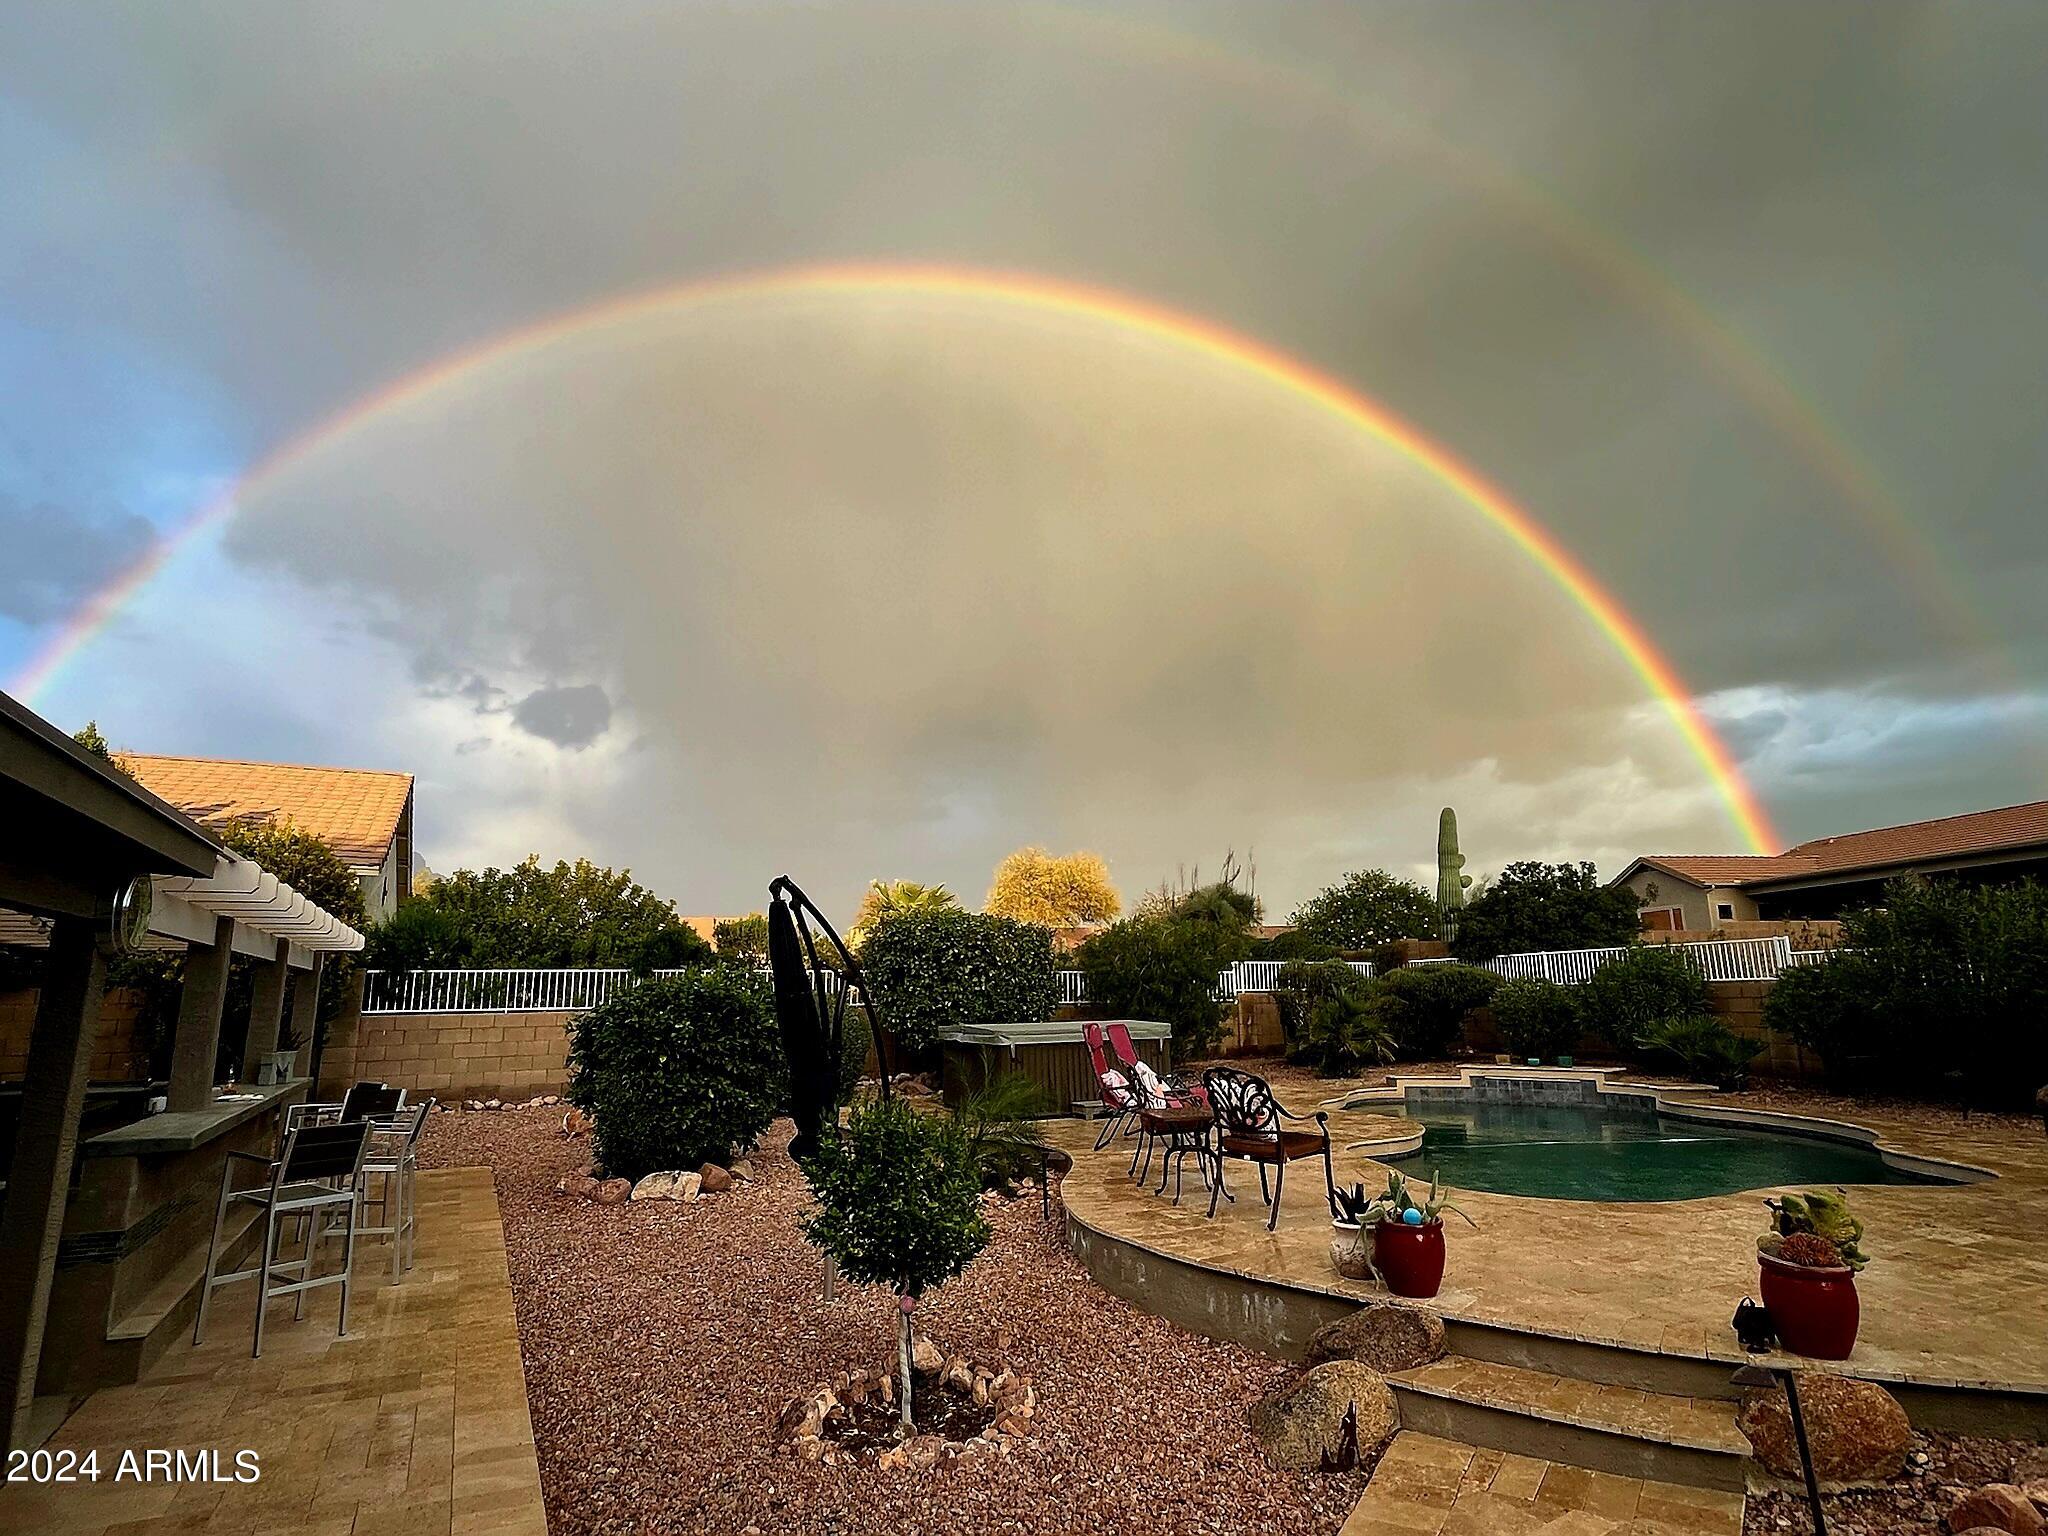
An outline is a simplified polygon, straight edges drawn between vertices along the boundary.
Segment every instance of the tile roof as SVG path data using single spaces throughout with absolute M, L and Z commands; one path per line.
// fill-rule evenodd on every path
M 127 753 L 118 754 L 119 762 L 149 790 L 205 825 L 253 819 L 284 819 L 328 843 L 345 862 L 362 869 L 380 865 L 392 843 L 412 792 L 413 776 L 405 773 Z
M 2048 801 L 2037 802 L 1810 840 L 1777 855 L 1753 856 L 1689 855 L 1648 855 L 1639 860 L 1704 886 L 1757 884 L 1812 875 L 1913 864 L 2036 845 L 2048 846 Z

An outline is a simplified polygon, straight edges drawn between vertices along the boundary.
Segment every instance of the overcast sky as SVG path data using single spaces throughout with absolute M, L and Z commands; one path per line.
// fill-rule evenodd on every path
M 2048 754 L 2048 10 L 2038 5 L 1304 5 L 442 4 L 10 6 L 0 21 L 0 678 L 20 678 L 87 596 L 266 455 L 400 378 L 562 312 L 703 277 L 826 262 L 939 262 L 1115 289 L 1278 347 L 1384 404 L 1508 492 L 1610 589 L 1689 683 L 1787 840 L 2041 797 Z M 1641 681 L 1592 623 L 1504 534 L 1413 461 L 1245 369 L 1096 320 L 933 292 L 744 294 L 583 327 L 469 370 L 311 445 L 178 555 L 34 696 L 46 715 L 137 749 L 404 769 L 419 774 L 418 843 L 435 868 L 577 854 L 628 866 L 688 911 L 745 910 L 785 868 L 839 909 L 873 876 L 945 880 L 977 901 L 1000 854 L 1022 842 L 1100 850 L 1127 894 L 1247 849 L 1275 916 L 1348 867 L 1429 868 L 1438 806 L 1456 805 L 1474 869 L 1518 858 L 1741 850 L 1723 803 Z

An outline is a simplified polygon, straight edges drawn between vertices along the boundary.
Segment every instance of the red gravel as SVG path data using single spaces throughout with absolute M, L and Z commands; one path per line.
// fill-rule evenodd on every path
M 1928 1455 L 1927 1464 L 1909 1467 L 1907 1475 L 1884 1487 L 1822 1496 L 1830 1536 L 1950 1536 L 1945 1517 L 1964 1493 L 1988 1483 L 2006 1481 L 2019 1454 L 2036 1447 L 2025 1441 L 1931 1433 L 1914 1435 L 1914 1452 Z M 1744 1536 L 1775 1536 L 1812 1530 L 1804 1493 L 1774 1492 L 1750 1495 L 1745 1511 Z
M 806 1188 L 784 1151 L 791 1127 L 780 1121 L 752 1161 L 761 1182 L 691 1205 L 652 1202 L 609 1209 L 554 1193 L 555 1181 L 589 1159 L 588 1143 L 558 1136 L 559 1113 L 506 1111 L 432 1116 L 422 1146 L 426 1166 L 490 1165 L 500 1202 L 550 1528 L 555 1536 L 605 1532 L 888 1533 L 970 1536 L 984 1532 L 1333 1533 L 1363 1490 L 1365 1473 L 1313 1477 L 1268 1470 L 1245 1424 L 1250 1406 L 1286 1378 L 1289 1369 L 1249 1351 L 1192 1336 L 1096 1289 L 1065 1250 L 1059 1201 L 1044 1221 L 1035 1188 L 993 1212 L 994 1240 L 967 1272 L 923 1301 L 917 1320 L 945 1349 L 993 1360 L 998 1329 L 1010 1333 L 1014 1366 L 1031 1377 L 1039 1399 L 1031 1436 L 1008 1457 L 976 1456 L 923 1475 L 800 1464 L 773 1445 L 772 1422 L 786 1400 L 838 1371 L 880 1361 L 891 1346 L 893 1297 L 843 1287 L 837 1303 L 821 1303 L 819 1258 L 796 1230 Z

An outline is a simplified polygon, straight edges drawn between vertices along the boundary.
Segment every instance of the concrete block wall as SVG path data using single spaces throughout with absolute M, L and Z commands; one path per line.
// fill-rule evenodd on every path
M 93 1082 L 136 1082 L 148 1079 L 148 1042 L 139 1020 L 143 995 L 131 988 L 114 988 L 105 993 L 89 1075 Z M 24 1075 L 39 993 L 35 987 L 0 993 L 0 1081 L 19 1081 Z
M 320 1094 L 336 1098 L 355 1080 L 379 1080 L 403 1086 L 414 1096 L 430 1094 L 441 1099 L 481 1098 L 522 1099 L 566 1090 L 567 1024 L 578 1014 L 566 1011 L 365 1014 L 338 1018 L 321 1065 Z

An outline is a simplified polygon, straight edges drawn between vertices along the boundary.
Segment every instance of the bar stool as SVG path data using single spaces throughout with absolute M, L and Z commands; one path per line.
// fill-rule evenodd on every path
M 381 1225 L 359 1225 L 357 1231 L 360 1236 L 389 1236 L 392 1241 L 392 1281 L 399 1282 L 403 1269 L 411 1269 L 416 1251 L 415 1185 L 418 1141 L 433 1100 L 429 1099 L 388 1116 L 368 1120 L 370 1140 L 361 1171 L 365 1186 L 362 1206 L 376 1205 Z M 373 1198 L 366 1189 L 370 1177 L 379 1177 L 379 1193 Z
M 193 1335 L 195 1347 L 201 1342 L 212 1291 L 218 1286 L 249 1278 L 258 1279 L 252 1358 L 261 1358 L 266 1303 L 275 1296 L 296 1295 L 295 1318 L 304 1317 L 304 1293 L 314 1288 L 338 1283 L 341 1287 L 338 1333 L 345 1336 L 350 1278 L 360 1199 L 360 1175 L 369 1143 L 370 1123 L 362 1119 L 337 1124 L 302 1126 L 288 1133 L 280 1157 L 270 1160 L 253 1153 L 232 1151 L 227 1154 Z M 225 1215 L 236 1202 L 254 1204 L 264 1212 L 264 1232 L 257 1267 L 217 1274 Z M 281 1221 L 309 1217 L 303 1255 L 293 1261 L 275 1257 Z M 313 1271 L 321 1241 L 334 1231 L 336 1218 L 345 1243 L 340 1273 L 316 1278 Z M 268 1172 L 267 1182 L 239 1191 L 232 1186 L 236 1162 L 254 1163 Z M 298 1276 L 287 1284 L 273 1281 L 277 1271 Z

